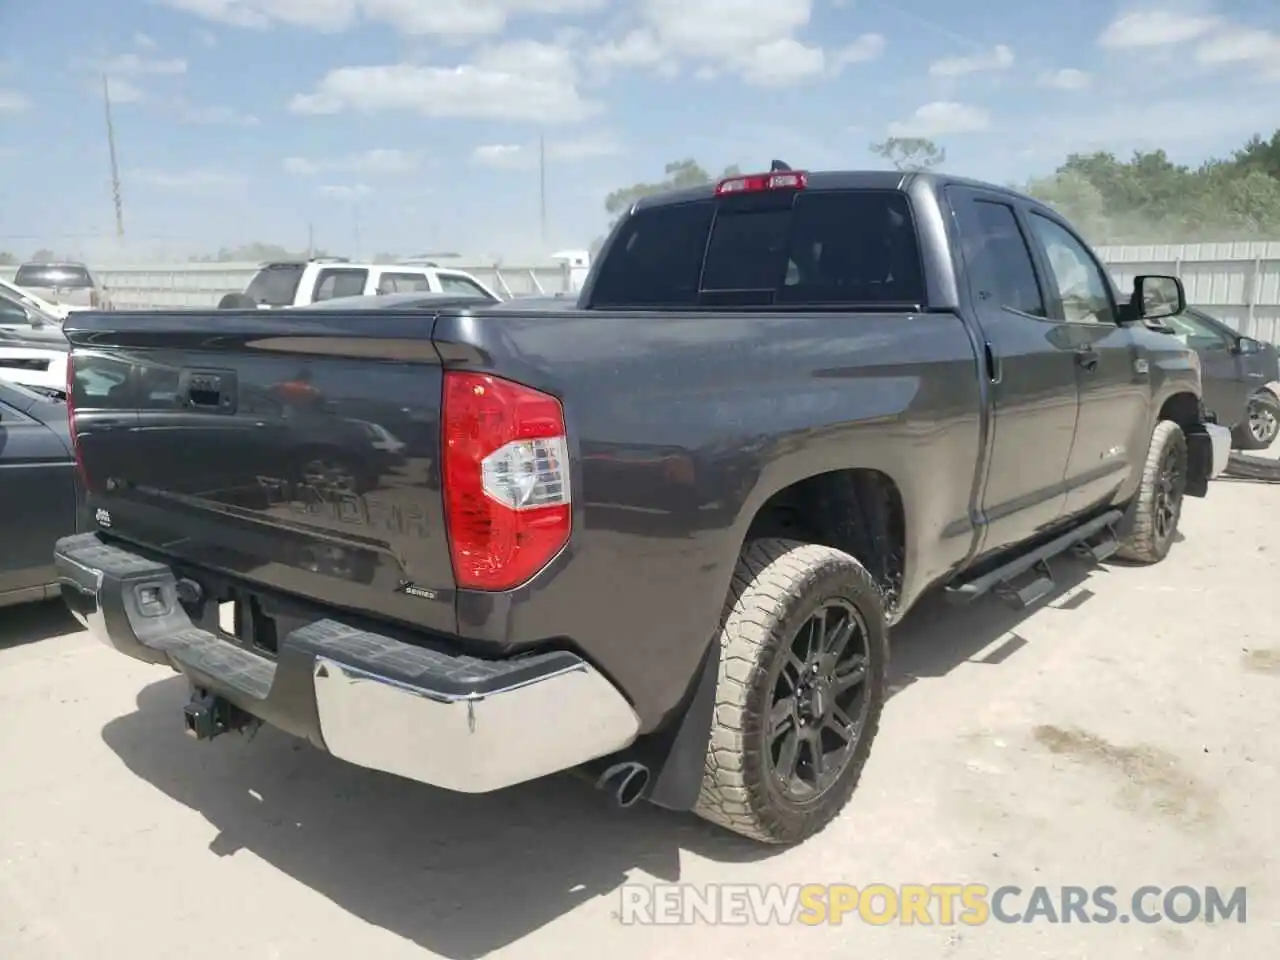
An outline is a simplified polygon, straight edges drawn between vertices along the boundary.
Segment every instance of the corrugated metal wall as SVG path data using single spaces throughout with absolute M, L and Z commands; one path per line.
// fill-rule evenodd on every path
M 1098 247 L 1098 253 L 1108 264 L 1122 290 L 1130 289 L 1133 277 L 1142 273 L 1175 274 L 1183 280 L 1190 303 L 1225 321 L 1241 333 L 1265 341 L 1280 343 L 1280 242 L 1222 242 L 1172 245 L 1139 245 Z
M 1183 278 L 1189 302 L 1226 321 L 1241 333 L 1269 342 L 1280 343 L 1280 242 L 1224 242 L 1195 244 L 1106 246 L 1097 248 L 1123 290 L 1130 287 L 1133 276 L 1143 273 L 1175 274 Z M 145 308 L 214 306 L 224 293 L 243 290 L 258 267 L 253 263 L 193 263 L 189 264 L 147 264 L 99 268 L 96 272 L 119 306 Z M 449 262 L 450 267 L 466 270 L 507 296 L 567 291 L 571 288 L 568 268 L 562 265 L 512 266 L 477 263 Z M 0 266 L 0 276 L 12 280 L 14 268 Z

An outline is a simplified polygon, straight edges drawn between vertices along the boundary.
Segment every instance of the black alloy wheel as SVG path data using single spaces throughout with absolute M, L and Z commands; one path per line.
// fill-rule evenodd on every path
M 860 613 L 846 600 L 832 599 L 822 604 L 795 634 L 784 656 L 779 658 L 765 733 L 765 757 L 773 787 L 792 803 L 807 804 L 821 797 L 838 781 L 857 749 L 871 700 L 866 694 L 869 660 L 868 631 Z

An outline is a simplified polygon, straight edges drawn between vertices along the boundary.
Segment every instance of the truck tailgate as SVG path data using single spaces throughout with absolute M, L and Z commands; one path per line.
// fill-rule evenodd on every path
M 442 369 L 431 339 L 434 313 L 290 315 L 273 312 L 75 313 L 65 327 L 72 345 L 71 410 L 91 511 L 103 532 L 158 553 L 181 569 L 184 561 L 201 574 L 223 574 L 225 581 L 441 631 L 455 630 L 454 583 L 441 499 L 440 432 Z

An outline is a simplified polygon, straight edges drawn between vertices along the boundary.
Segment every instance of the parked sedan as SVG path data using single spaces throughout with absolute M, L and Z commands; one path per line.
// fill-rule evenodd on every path
M 77 531 L 80 503 L 65 403 L 35 390 L 0 380 L 0 544 L 0 607 L 58 596 L 52 546 L 57 539 Z
M 1233 429 L 1233 446 L 1244 451 L 1269 448 L 1280 430 L 1280 400 L 1268 385 L 1280 379 L 1280 354 L 1275 346 L 1241 335 L 1221 321 L 1196 308 L 1188 307 L 1183 313 L 1163 320 L 1201 358 L 1204 405 L 1218 417 L 1218 422 Z

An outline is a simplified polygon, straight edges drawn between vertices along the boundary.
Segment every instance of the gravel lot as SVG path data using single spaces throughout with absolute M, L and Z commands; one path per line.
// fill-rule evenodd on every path
M 1279 914 L 1280 640 L 1275 624 L 1280 488 L 1219 480 L 1207 500 L 1187 503 L 1180 544 L 1155 568 L 1060 566 L 1061 595 L 1028 617 L 989 602 L 958 612 L 928 600 L 896 634 L 895 692 L 860 790 L 840 821 L 811 843 L 783 853 L 740 842 L 693 819 L 652 809 L 615 810 L 585 785 L 567 776 L 485 797 L 452 795 L 343 764 L 267 729 L 249 744 L 234 736 L 198 745 L 181 734 L 184 680 L 99 647 L 54 605 L 0 613 L 0 958 L 116 958 L 480 957 L 753 958 L 774 947 L 809 957 L 941 958 L 1260 957 L 1274 955 Z M 890 926 L 622 926 L 621 883 L 948 883 L 1115 886 L 1122 901 L 1141 884 L 1248 887 L 1248 923 Z

